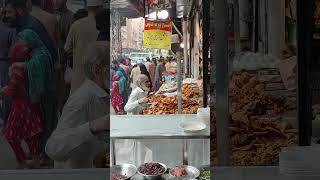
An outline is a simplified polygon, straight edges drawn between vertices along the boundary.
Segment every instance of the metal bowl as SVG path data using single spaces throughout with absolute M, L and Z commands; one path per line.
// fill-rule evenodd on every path
M 208 180 L 201 177 L 201 172 L 206 171 L 210 171 L 210 166 L 203 166 L 199 169 L 201 169 L 200 176 L 200 178 L 198 179 L 203 180 Z M 210 174 L 212 177 L 211 173 Z
M 117 173 L 119 174 L 128 177 L 125 180 L 129 179 L 137 173 L 137 169 L 136 166 L 135 166 L 131 164 L 124 164 L 120 165 L 116 165 L 111 167 L 111 172 Z
M 159 179 L 162 175 L 166 173 L 168 168 L 167 167 L 165 164 L 157 162 L 149 162 L 152 163 L 157 163 L 164 167 L 165 169 L 165 170 L 162 174 L 156 175 L 147 175 L 140 172 L 139 171 L 138 169 L 138 174 L 144 177 L 145 179 L 150 180 L 154 180 Z M 141 166 L 140 164 L 139 168 Z
M 196 168 L 192 166 L 178 166 L 176 167 L 184 168 L 188 174 L 188 175 L 183 177 L 179 177 L 179 178 L 188 179 L 195 179 L 199 177 L 200 173 L 200 171 Z M 171 177 L 176 177 L 172 174 L 172 170 L 173 168 L 169 170 L 169 173 Z

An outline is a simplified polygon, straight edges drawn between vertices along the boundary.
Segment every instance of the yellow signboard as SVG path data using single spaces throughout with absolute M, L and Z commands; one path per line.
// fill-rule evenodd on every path
M 171 49 L 171 45 L 172 27 L 172 22 L 170 21 L 151 21 L 146 19 L 145 21 L 144 36 L 144 48 L 155 49 Z

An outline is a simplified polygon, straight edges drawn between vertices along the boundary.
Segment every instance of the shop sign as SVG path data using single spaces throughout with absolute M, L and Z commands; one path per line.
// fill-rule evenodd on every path
M 155 49 L 171 49 L 172 26 L 172 21 L 152 21 L 145 19 L 144 38 L 144 48 Z

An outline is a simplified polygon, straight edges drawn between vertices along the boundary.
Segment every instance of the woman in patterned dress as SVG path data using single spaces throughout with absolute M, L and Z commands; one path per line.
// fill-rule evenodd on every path
M 38 167 L 40 160 L 41 155 L 39 134 L 43 131 L 42 120 L 42 113 L 41 108 L 39 103 L 32 104 L 29 99 L 28 92 L 28 79 L 26 71 L 22 68 L 18 67 L 14 67 L 10 73 L 10 79 L 8 85 L 1 90 L 1 94 L 8 96 L 12 98 L 12 102 L 11 111 L 8 119 L 8 123 L 4 131 L 4 136 L 8 141 L 15 154 L 18 165 L 17 168 L 24 168 L 28 165 L 30 168 L 34 167 Z M 9 55 L 12 63 L 19 63 L 26 62 L 30 57 L 30 51 L 28 47 L 25 43 L 21 42 L 17 42 L 10 48 Z M 32 155 L 33 161 L 29 164 L 26 163 L 26 155 L 21 145 L 21 141 L 25 141 L 28 146 L 30 154 Z
M 29 60 L 25 62 L 16 62 L 11 65 L 10 70 L 16 67 L 22 68 L 26 71 L 28 80 L 28 95 L 30 100 L 32 104 L 40 103 L 43 113 L 43 126 L 44 131 L 40 135 L 40 144 L 42 155 L 41 164 L 45 166 L 50 165 L 52 162 L 49 158 L 45 152 L 45 147 L 48 139 L 56 127 L 57 123 L 58 112 L 57 107 L 57 102 L 55 94 L 55 85 L 53 79 L 54 66 L 54 62 L 48 50 L 44 44 L 41 40 L 37 33 L 29 29 L 27 29 L 22 31 L 18 34 L 19 40 L 27 44 L 27 46 L 30 50 L 31 54 Z
M 116 114 L 122 114 L 124 113 L 124 109 L 123 102 L 124 104 L 124 99 L 122 94 L 120 94 L 119 87 L 119 82 L 120 78 L 118 74 L 114 75 L 112 81 L 113 81 L 112 86 L 112 105 L 114 109 Z

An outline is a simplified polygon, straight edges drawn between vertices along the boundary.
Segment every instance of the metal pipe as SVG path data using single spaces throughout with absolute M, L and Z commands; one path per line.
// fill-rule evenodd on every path
M 110 138 L 110 142 L 111 148 L 110 148 L 112 163 L 114 165 L 116 165 L 116 159 L 115 144 L 115 140 L 111 139 Z
M 207 1 L 202 2 L 204 3 L 202 7 L 203 9 L 203 25 L 202 29 L 203 33 L 203 73 L 203 106 L 205 109 L 208 105 L 208 82 L 207 84 L 209 77 L 208 69 L 209 59 L 208 57 L 209 53 L 209 38 L 210 20 L 210 3 L 211 2 Z
M 174 22 L 172 22 L 174 28 L 180 36 L 180 37 L 184 37 L 183 36 L 179 30 L 176 26 Z
M 218 166 L 229 166 L 229 134 L 228 130 L 229 122 L 229 104 L 228 89 L 229 83 L 228 62 L 228 0 L 220 0 L 215 2 L 215 28 L 216 38 L 214 59 L 216 60 L 216 93 L 217 93 L 216 97 L 217 125 L 216 123 L 217 137 L 217 148 Z
M 259 16 L 260 18 L 259 13 L 259 0 L 255 0 L 254 15 L 255 19 L 254 17 L 254 52 L 258 52 L 259 50 Z
M 184 56 L 184 65 L 185 71 L 184 69 L 185 75 L 185 77 L 187 73 L 188 75 L 188 19 L 189 18 L 185 17 L 184 16 L 182 24 L 183 36 L 183 42 L 184 46 L 183 50 Z
M 182 149 L 183 153 L 182 151 L 183 155 L 183 165 L 188 165 L 189 161 L 188 163 L 188 139 L 183 139 L 183 145 Z
M 236 54 L 240 53 L 241 49 L 240 31 L 240 17 L 239 4 L 239 0 L 234 0 L 234 26 L 235 42 L 235 54 Z
M 313 11 L 313 1 L 297 1 L 297 13 L 298 35 L 298 54 L 297 58 L 298 66 L 298 78 L 297 76 L 298 84 L 298 91 L 297 95 L 298 103 L 298 110 L 299 132 L 299 146 L 310 146 L 311 142 L 312 128 L 312 109 L 311 105 L 312 105 L 310 85 L 310 69 L 309 65 L 312 57 L 312 42 L 313 30 L 312 26 L 313 22 L 312 23 Z
M 182 91 L 181 93 L 182 89 L 181 91 L 182 85 L 182 81 L 181 66 L 181 54 L 178 58 L 177 56 L 177 89 L 178 105 L 178 114 L 182 114 Z
M 194 27 L 195 31 L 194 38 L 194 45 L 193 50 L 194 48 L 193 66 L 193 77 L 194 79 L 198 79 L 199 75 L 199 68 L 200 50 L 200 18 L 199 11 L 197 11 L 195 15 L 195 20 Z
M 196 2 L 195 4 L 196 0 L 192 0 L 192 3 L 191 8 L 189 12 L 187 17 L 191 17 L 191 14 L 193 11 L 192 7 L 195 7 L 196 6 Z

